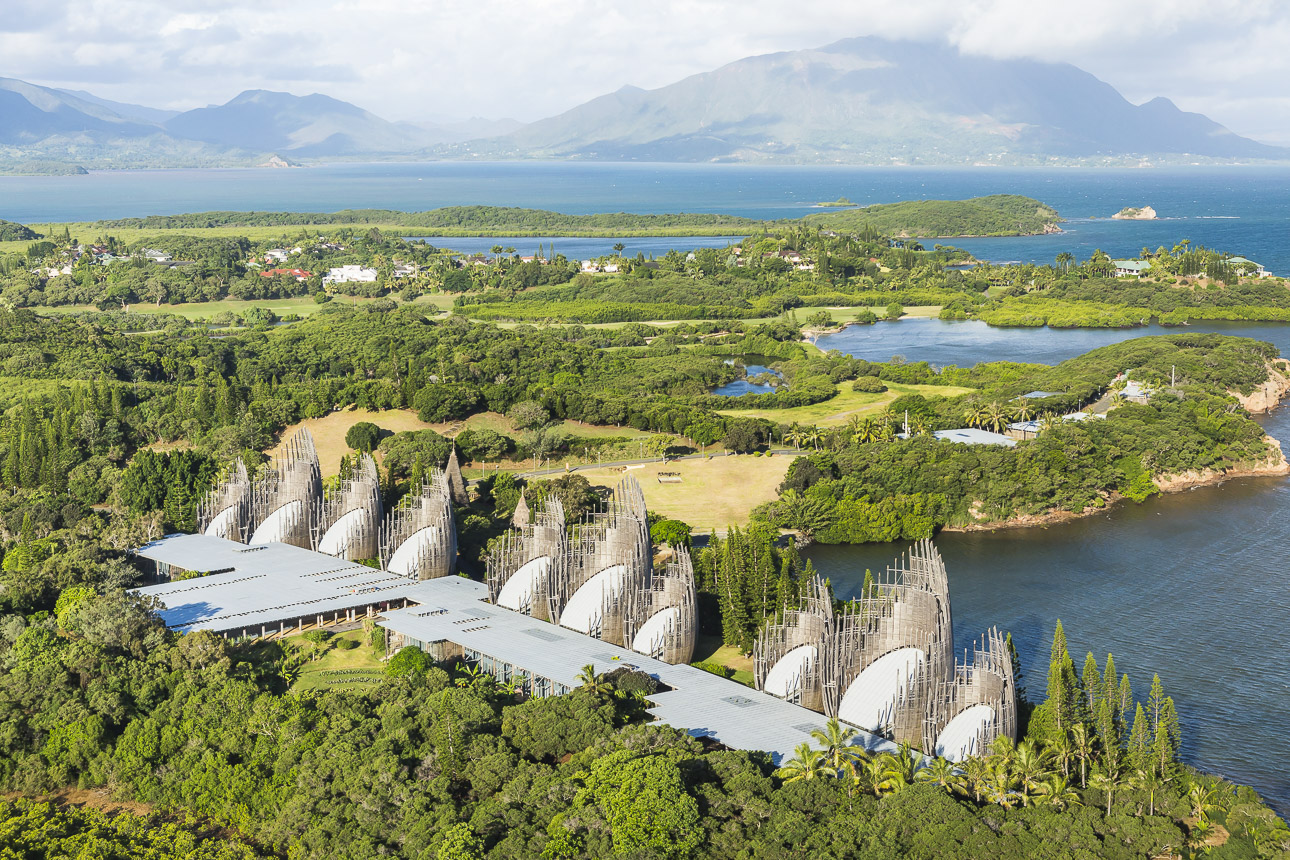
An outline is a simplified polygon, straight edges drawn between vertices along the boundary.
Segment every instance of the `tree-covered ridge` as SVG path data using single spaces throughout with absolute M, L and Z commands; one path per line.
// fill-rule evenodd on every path
M 462 235 L 459 231 L 468 231 L 468 235 L 573 235 L 679 229 L 697 230 L 699 235 L 710 231 L 741 233 L 757 227 L 762 222 L 744 217 L 705 213 L 637 214 L 624 212 L 572 215 L 547 210 L 488 206 L 451 206 L 420 212 L 374 209 L 348 209 L 330 213 L 256 212 L 221 211 L 98 221 L 94 226 L 103 228 L 182 229 L 239 226 L 393 225 L 434 231 L 440 235 Z
M 834 230 L 857 231 L 868 228 L 888 236 L 950 238 L 954 237 L 1034 235 L 1054 231 L 1061 220 L 1056 210 L 1035 199 L 1018 195 L 1000 194 L 957 201 L 935 200 L 918 200 L 868 206 L 842 212 L 819 213 L 806 216 L 803 221 L 810 225 Z
M 4 220 L 0 220 L 0 242 L 17 241 L 30 241 L 40 238 L 40 234 L 26 226 L 18 223 Z

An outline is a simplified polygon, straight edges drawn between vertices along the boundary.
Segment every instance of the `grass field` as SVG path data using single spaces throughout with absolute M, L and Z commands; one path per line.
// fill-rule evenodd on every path
M 777 487 L 783 480 L 793 457 L 739 455 L 647 464 L 624 471 L 613 469 L 582 469 L 577 472 L 595 484 L 611 487 L 628 474 L 640 483 L 649 509 L 688 523 L 700 532 L 723 531 L 730 525 L 746 525 L 753 507 L 777 497 Z M 681 483 L 659 483 L 657 479 L 660 471 L 680 473 Z
M 308 428 L 314 440 L 322 468 L 322 476 L 326 478 L 338 474 L 341 457 L 351 452 L 344 440 L 349 429 L 356 423 L 369 422 L 390 433 L 424 430 L 432 430 L 448 437 L 454 437 L 466 429 L 486 429 L 514 437 L 517 433 L 507 416 L 492 412 L 479 413 L 461 421 L 432 424 L 420 421 L 415 411 L 408 409 L 376 411 L 354 409 L 335 412 L 320 418 L 302 420 L 284 429 L 278 444 L 265 452 L 271 455 L 277 454 L 292 435 L 302 428 Z M 555 426 L 575 435 L 586 437 L 625 437 L 630 439 L 647 438 L 654 434 L 627 427 L 585 425 L 567 419 Z M 518 462 L 513 464 L 514 471 L 531 467 L 531 463 Z M 479 474 L 476 470 L 467 470 L 468 476 L 475 477 Z
M 129 306 L 129 312 L 146 315 L 171 314 L 190 320 L 209 320 L 222 313 L 229 312 L 241 315 L 253 308 L 262 307 L 272 311 L 279 317 L 293 316 L 306 317 L 326 307 L 337 305 L 360 305 L 372 302 L 376 299 L 347 296 L 335 296 L 332 302 L 322 305 L 317 304 L 311 296 L 278 299 L 248 300 L 225 300 L 208 302 L 154 305 L 149 303 L 137 303 Z M 411 304 L 430 312 L 444 313 L 451 308 L 453 299 L 446 294 L 421 295 Z M 32 310 L 43 315 L 72 314 L 96 312 L 97 308 L 91 305 L 67 305 L 63 306 L 35 306 Z
M 888 382 L 889 391 L 881 393 L 862 393 L 851 391 L 848 382 L 843 382 L 837 395 L 830 400 L 811 405 L 778 410 L 766 409 L 720 410 L 726 416 L 765 418 L 779 423 L 830 426 L 844 424 L 853 416 L 875 415 L 881 412 L 900 395 L 916 393 L 926 396 L 956 396 L 967 393 L 972 389 L 953 386 L 909 385 Z
M 345 639 L 359 642 L 358 647 L 343 651 L 333 645 L 319 660 L 304 665 L 293 685 L 293 691 L 323 690 L 335 687 L 343 690 L 359 692 L 369 689 L 382 679 L 382 665 L 374 650 L 365 640 L 364 632 L 360 629 L 342 633 L 329 640 L 329 644 Z
M 711 662 L 736 670 L 732 680 L 750 686 L 754 685 L 753 662 L 751 657 L 741 654 L 735 647 L 724 644 L 719 636 L 711 635 L 700 635 L 697 639 L 693 662 Z
M 320 418 L 302 420 L 284 430 L 280 443 L 267 451 L 271 455 L 276 455 L 282 449 L 285 442 L 300 429 L 307 428 L 312 436 L 317 450 L 324 479 L 338 474 L 340 461 L 343 456 L 352 452 L 344 442 L 347 431 L 356 423 L 369 422 L 393 433 L 434 428 L 435 426 L 422 422 L 413 410 L 395 410 L 375 411 L 355 409 L 335 412 Z

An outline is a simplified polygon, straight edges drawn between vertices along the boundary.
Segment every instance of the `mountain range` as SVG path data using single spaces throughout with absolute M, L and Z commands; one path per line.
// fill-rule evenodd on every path
M 262 90 L 245 91 L 225 104 L 178 112 L 108 101 L 83 91 L 58 90 L 0 77 L 0 164 L 28 160 L 87 163 L 93 166 L 256 164 L 274 155 L 293 160 L 349 158 L 542 158 L 625 161 L 723 161 L 872 164 L 969 164 L 1126 163 L 1138 160 L 1290 160 L 1290 149 L 1266 145 L 1240 136 L 1200 114 L 1184 112 L 1163 97 L 1136 106 L 1095 76 L 1069 64 L 969 57 L 946 45 L 854 38 L 820 48 L 750 57 L 651 91 L 626 87 L 549 118 L 524 125 L 509 120 L 454 123 L 392 123 L 349 103 L 319 94 L 300 96 Z

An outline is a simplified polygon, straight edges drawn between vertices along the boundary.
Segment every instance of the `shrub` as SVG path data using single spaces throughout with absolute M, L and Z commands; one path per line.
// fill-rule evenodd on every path
M 339 650 L 352 650 L 358 648 L 360 643 L 353 639 L 341 639 L 337 641 L 336 646 Z
M 853 381 L 852 386 L 852 390 L 856 392 L 871 393 L 879 393 L 886 392 L 888 388 L 879 378 L 870 376 L 862 376 Z
M 358 422 L 349 428 L 345 437 L 345 442 L 348 447 L 357 451 L 369 453 L 376 448 L 380 438 L 380 428 L 375 424 L 368 422 Z
M 705 661 L 692 663 L 691 665 L 702 670 L 726 679 L 734 678 L 735 670 L 730 668 L 713 662 Z

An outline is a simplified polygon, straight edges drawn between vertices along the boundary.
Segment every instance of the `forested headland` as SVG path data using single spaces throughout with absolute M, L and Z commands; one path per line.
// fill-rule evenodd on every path
M 806 223 L 837 231 L 858 232 L 867 228 L 892 237 L 953 238 L 957 237 L 1034 235 L 1058 231 L 1061 219 L 1055 209 L 1035 199 L 1018 195 L 992 195 L 959 201 L 921 200 L 872 205 L 839 212 L 810 215 L 803 219 Z

